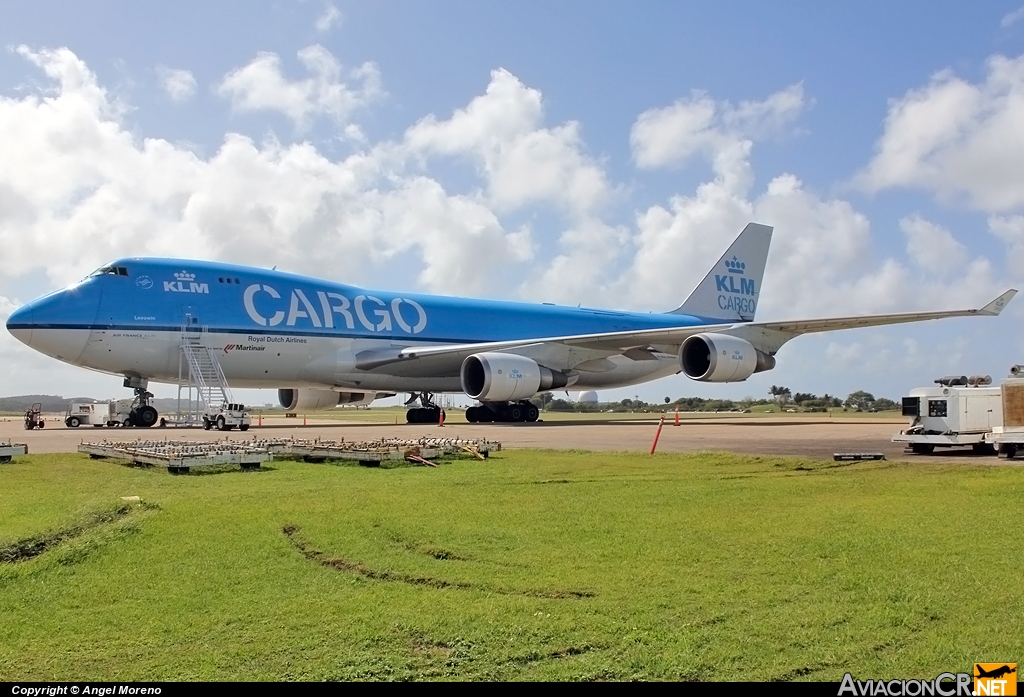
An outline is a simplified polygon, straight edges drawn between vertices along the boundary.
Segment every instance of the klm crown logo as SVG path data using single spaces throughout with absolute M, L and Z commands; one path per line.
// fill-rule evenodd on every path
M 173 274 L 175 281 L 163 281 L 163 289 L 165 292 L 209 294 L 209 288 L 207 283 L 199 283 L 195 282 L 196 275 L 184 270 Z
M 729 273 L 744 274 L 745 270 L 745 263 L 738 260 L 735 255 L 731 260 L 726 260 L 725 265 Z

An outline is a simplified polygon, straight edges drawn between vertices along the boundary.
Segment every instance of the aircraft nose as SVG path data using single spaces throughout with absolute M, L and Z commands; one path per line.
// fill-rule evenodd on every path
M 31 346 L 33 323 L 33 313 L 31 303 L 16 310 L 7 318 L 6 327 L 9 333 L 24 344 Z
M 7 320 L 8 331 L 18 339 L 35 350 L 63 361 L 73 363 L 80 357 L 88 341 L 92 321 L 96 313 L 95 300 L 80 288 L 72 286 L 46 295 L 16 310 Z

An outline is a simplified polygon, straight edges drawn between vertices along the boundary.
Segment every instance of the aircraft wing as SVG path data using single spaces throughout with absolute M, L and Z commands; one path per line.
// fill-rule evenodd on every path
M 1018 291 L 1010 289 L 980 309 L 870 315 L 797 321 L 769 322 L 757 323 L 758 326 L 795 335 L 861 327 L 913 322 L 952 317 L 977 315 L 986 316 L 997 316 Z
M 966 316 L 997 316 L 1018 291 L 1012 288 L 981 308 L 974 309 L 867 315 L 806 320 L 717 324 L 538 338 L 504 341 L 373 350 L 356 355 L 356 367 L 365 370 L 410 360 L 435 358 L 462 359 L 479 352 L 510 352 L 524 355 L 550 353 L 556 347 L 581 349 L 578 364 L 602 354 L 607 355 L 624 354 L 638 360 L 655 359 L 650 350 L 676 350 L 687 337 L 702 333 L 723 333 L 745 338 L 761 351 L 774 354 L 786 341 L 802 334 Z

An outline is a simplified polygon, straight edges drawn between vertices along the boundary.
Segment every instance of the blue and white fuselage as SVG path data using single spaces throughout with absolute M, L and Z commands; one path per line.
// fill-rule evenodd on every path
M 78 283 L 27 304 L 11 315 L 6 326 L 16 338 L 41 352 L 68 363 L 108 373 L 173 383 L 179 378 L 182 329 L 206 331 L 205 342 L 221 351 L 218 358 L 231 385 L 241 387 L 294 387 L 359 390 L 461 392 L 459 364 L 449 362 L 449 371 L 424 373 L 413 366 L 392 365 L 366 370 L 356 368 L 358 354 L 411 347 L 459 345 L 572 335 L 696 326 L 709 322 L 687 315 L 642 314 L 570 307 L 373 291 L 281 272 L 216 263 L 165 259 L 120 259 Z M 674 354 L 655 361 L 621 360 L 622 365 L 592 373 L 582 372 L 575 385 L 578 389 L 622 385 L 678 372 Z

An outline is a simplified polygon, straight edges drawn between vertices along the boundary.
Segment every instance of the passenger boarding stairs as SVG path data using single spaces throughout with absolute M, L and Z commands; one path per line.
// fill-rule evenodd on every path
M 186 325 L 182 328 L 180 346 L 178 392 L 178 417 L 173 423 L 184 425 L 191 425 L 201 422 L 203 410 L 234 402 L 229 385 L 217 356 L 220 350 L 210 345 L 207 327 L 198 328 Z M 182 411 L 182 388 L 187 388 L 187 409 Z M 193 389 L 196 395 L 193 400 Z

